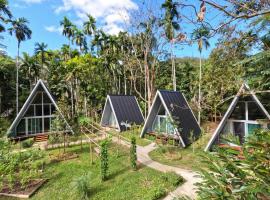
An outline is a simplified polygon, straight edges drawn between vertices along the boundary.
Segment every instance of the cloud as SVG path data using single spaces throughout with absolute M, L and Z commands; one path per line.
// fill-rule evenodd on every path
M 60 27 L 54 26 L 45 26 L 45 30 L 49 32 L 54 33 L 62 34 L 62 32 L 63 28 L 59 26 Z
M 87 20 L 86 14 L 90 14 L 98 20 L 103 24 L 104 24 L 103 28 L 107 33 L 112 34 L 116 34 L 123 29 L 124 24 L 129 22 L 129 12 L 133 10 L 138 10 L 138 5 L 131 0 L 62 0 L 62 5 L 56 8 L 55 12 L 58 13 L 70 11 L 74 11 L 77 16 L 80 20 Z

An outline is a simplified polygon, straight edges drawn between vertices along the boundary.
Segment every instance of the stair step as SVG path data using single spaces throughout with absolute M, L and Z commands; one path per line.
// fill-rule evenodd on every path
M 47 141 L 49 136 L 47 134 L 45 135 L 39 135 L 35 136 L 35 142 L 42 142 Z

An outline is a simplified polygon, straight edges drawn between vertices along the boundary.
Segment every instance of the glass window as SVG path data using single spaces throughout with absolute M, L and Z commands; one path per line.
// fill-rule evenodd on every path
M 37 93 L 32 103 L 33 104 L 41 104 L 42 102 L 42 92 L 37 92 Z
M 51 106 L 51 115 L 55 114 L 55 112 L 56 110 L 54 105 L 52 103 Z
M 30 105 L 25 115 L 25 116 L 29 116 L 27 117 L 31 116 L 35 116 L 34 109 L 34 105 Z
M 44 132 L 49 132 L 50 130 L 50 118 L 44 118 Z
M 36 116 L 42 116 L 42 105 L 36 105 Z
M 159 109 L 158 115 L 166 115 L 166 113 L 165 109 L 163 105 L 161 105 Z
M 248 102 L 248 119 L 251 120 L 266 119 L 266 116 L 265 115 L 257 104 L 258 103 L 252 102 Z
M 17 136 L 20 136 L 25 135 L 25 119 L 21 119 L 21 120 L 17 126 Z
M 48 104 L 44 105 L 44 115 L 50 115 L 50 106 L 51 105 Z
M 51 103 L 51 101 L 48 95 L 44 92 L 43 93 L 43 102 L 46 103 Z
M 159 116 L 160 124 L 160 132 L 165 133 L 166 133 L 167 119 L 168 118 Z
M 36 118 L 35 121 L 36 119 L 35 124 L 35 131 L 36 129 L 35 133 L 41 133 L 42 131 L 42 118 Z
M 246 116 L 245 118 L 245 102 L 238 102 L 230 117 L 230 119 L 245 120 Z
M 259 124 L 248 124 L 248 134 L 252 134 L 256 129 L 259 129 L 263 127 Z
M 238 136 L 239 138 L 240 143 L 242 144 L 244 142 L 245 130 L 245 123 L 243 122 L 233 122 L 233 128 L 235 136 Z

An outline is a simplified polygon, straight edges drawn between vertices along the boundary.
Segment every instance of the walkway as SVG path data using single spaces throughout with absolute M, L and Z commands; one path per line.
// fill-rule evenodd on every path
M 196 188 L 194 184 L 200 180 L 200 179 L 194 176 L 198 175 L 192 171 L 183 169 L 176 167 L 166 165 L 152 160 L 149 156 L 149 152 L 150 152 L 157 148 L 156 143 L 152 143 L 147 146 L 143 147 L 137 145 L 137 153 L 138 161 L 143 164 L 151 168 L 164 172 L 174 172 L 182 176 L 186 181 L 185 183 L 180 186 L 174 191 L 164 198 L 164 200 L 172 200 L 176 197 L 183 196 L 187 196 L 193 199 L 195 199 L 196 195 Z M 129 142 L 121 140 L 119 141 L 117 137 L 112 137 L 113 142 L 121 142 L 119 143 L 126 146 L 130 146 Z

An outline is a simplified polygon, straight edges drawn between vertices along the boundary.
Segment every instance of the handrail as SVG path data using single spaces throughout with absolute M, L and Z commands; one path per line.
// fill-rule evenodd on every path
M 101 149 L 101 146 L 96 142 L 95 141 L 95 140 L 89 137 L 86 133 L 82 131 L 82 132 L 89 140 L 90 141 L 94 143 L 97 147 Z M 80 128 L 85 129 L 90 133 L 92 133 L 90 130 L 83 126 Z

